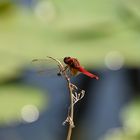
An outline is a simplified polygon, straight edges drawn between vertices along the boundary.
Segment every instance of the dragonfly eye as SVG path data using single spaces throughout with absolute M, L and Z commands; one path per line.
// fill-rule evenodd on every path
M 64 59 L 64 63 L 68 64 L 70 59 L 72 58 L 70 57 L 65 57 Z

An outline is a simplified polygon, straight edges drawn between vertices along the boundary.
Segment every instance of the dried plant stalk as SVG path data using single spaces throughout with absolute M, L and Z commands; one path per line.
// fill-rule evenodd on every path
M 77 93 L 76 89 L 77 90 L 78 88 L 74 85 L 71 83 L 70 78 L 65 70 L 65 67 L 59 60 L 49 56 L 47 57 L 57 62 L 60 72 L 61 75 L 65 78 L 67 82 L 67 86 L 69 91 L 70 99 L 70 107 L 68 113 L 68 115 L 66 119 L 63 124 L 64 124 L 68 123 L 69 127 L 68 125 L 68 130 L 67 139 L 65 140 L 71 140 L 72 132 L 73 127 L 74 129 L 74 123 L 73 119 L 74 115 L 74 107 L 75 103 L 76 103 L 84 97 L 84 96 L 85 91 L 83 90 L 80 91 L 82 92 Z

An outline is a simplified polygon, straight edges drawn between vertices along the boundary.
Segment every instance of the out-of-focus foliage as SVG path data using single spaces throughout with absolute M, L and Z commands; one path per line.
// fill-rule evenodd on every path
M 118 51 L 124 58 L 125 65 L 132 66 L 139 66 L 140 62 L 140 25 L 140 7 L 139 0 L 69 0 L 32 0 L 33 4 L 30 9 L 24 6 L 17 5 L 11 0 L 2 0 L 0 3 L 0 82 L 6 79 L 20 75 L 20 70 L 25 66 L 30 65 L 31 60 L 35 58 L 45 58 L 45 56 L 50 56 L 58 58 L 62 58 L 65 56 L 71 56 L 79 58 L 81 62 L 84 66 L 105 67 L 105 56 L 111 51 Z M 14 93 L 22 94 L 20 99 L 21 103 L 16 99 L 19 95 L 12 96 L 12 89 L 7 86 L 3 87 L 3 91 L 1 93 L 5 93 L 4 96 L 7 96 L 6 92 L 10 93 L 5 100 L 0 96 L 2 108 L 3 104 L 9 100 L 15 99 L 16 106 L 15 104 L 13 108 L 6 107 L 0 111 L 6 116 L 1 119 L 13 117 L 16 113 L 16 118 L 20 117 L 17 113 L 27 98 L 32 102 L 34 103 L 34 98 L 36 104 L 36 97 L 30 98 L 31 90 L 27 97 L 24 90 L 16 85 Z M 13 112 L 7 115 L 6 111 L 13 110 Z M 39 96 L 38 99 L 37 104 L 42 100 Z
M 17 69 L 18 68 L 22 68 L 24 63 L 23 58 L 26 58 L 26 53 L 22 50 L 19 42 L 24 42 L 24 32 L 23 34 L 24 29 L 22 27 L 26 26 L 23 21 L 23 25 L 22 23 L 22 15 L 23 17 L 21 10 L 15 5 L 13 0 L 1 0 L 0 3 L 0 56 L 0 82 L 4 82 L 2 81 L 7 79 L 6 78 L 10 79 L 12 77 L 18 77 L 20 73 Z M 44 105 L 44 98 L 39 90 L 16 83 L 14 84 L 0 84 L 0 124 L 9 125 L 13 124 L 17 124 L 17 122 L 26 121 L 30 122 L 36 120 L 38 116 L 40 111 L 43 109 Z M 21 54 L 18 52 L 22 52 Z M 12 78 L 10 81 L 12 82 Z
M 28 10 L 28 9 L 24 7 L 20 8 L 14 6 L 15 13 L 11 15 L 4 18 L 0 17 L 0 63 L 1 67 L 0 72 L 1 79 L 12 76 L 13 74 L 17 75 L 17 69 L 21 68 L 25 64 L 29 63 L 32 58 L 40 58 L 44 57 L 48 55 L 54 56 L 58 58 L 62 58 L 65 56 L 71 56 L 78 57 L 83 64 L 92 66 L 95 65 L 100 67 L 104 66 L 104 59 L 107 53 L 113 50 L 121 52 L 125 59 L 125 64 L 138 66 L 140 58 L 140 50 L 139 46 L 140 42 L 139 37 L 139 19 L 140 21 L 139 13 L 138 0 L 130 1 L 129 2 L 122 0 L 117 1 L 111 0 L 86 0 L 88 1 L 78 0 L 65 1 L 55 0 L 49 1 L 38 1 L 33 5 L 32 10 Z M 0 10 L 4 9 L 8 11 L 9 4 L 4 4 L 8 6 L 0 6 L 3 7 L 8 7 Z
M 140 100 L 135 100 L 134 102 L 129 105 L 125 108 L 124 109 L 122 112 L 122 117 L 123 127 L 121 128 L 112 129 L 105 137 L 105 140 L 139 140 L 140 138 L 140 118 L 139 120 L 140 116 Z
M 3 15 L 7 13 L 9 14 L 11 12 L 12 8 L 13 7 L 11 3 L 7 1 L 3 2 L 1 2 L 0 5 L 0 14 Z
M 11 85 L 0 86 L 0 123 L 2 124 L 6 124 L 8 125 L 12 123 L 17 123 L 17 121 L 21 122 L 22 120 L 23 122 L 22 117 L 24 117 L 22 113 L 23 108 L 26 106 L 31 105 L 37 107 L 37 109 L 41 111 L 43 109 L 44 103 L 44 98 L 40 91 L 23 85 L 15 84 L 13 84 Z M 26 112 L 25 111 L 26 115 L 30 116 L 32 115 L 32 111 L 30 108 L 30 112 Z
M 119 10 L 119 14 L 121 15 L 119 15 L 121 19 L 125 24 L 126 27 L 127 25 L 129 29 L 130 28 L 135 31 L 138 32 L 140 32 L 140 1 L 136 0 L 130 1 L 132 0 L 123 0 L 122 3 L 122 4 L 118 10 Z

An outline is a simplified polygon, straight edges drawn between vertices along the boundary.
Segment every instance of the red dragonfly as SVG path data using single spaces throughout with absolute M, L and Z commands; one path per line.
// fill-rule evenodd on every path
M 66 65 L 64 71 L 68 70 L 72 76 L 76 76 L 77 74 L 82 73 L 87 76 L 91 78 L 95 78 L 97 80 L 100 78 L 96 75 L 89 72 L 81 66 L 80 62 L 75 58 L 71 57 L 65 57 L 63 60 Z M 56 69 L 55 67 L 55 69 L 53 68 L 49 68 L 52 67 L 47 64 L 49 64 L 48 61 L 49 63 L 48 59 L 35 59 L 31 61 L 34 62 L 38 62 L 36 63 L 42 66 L 43 63 L 43 69 L 42 67 L 39 71 L 39 73 L 45 73 L 43 72 L 47 73 L 50 73 L 50 71 L 55 71 Z M 59 71 L 57 68 L 57 74 L 57 75 L 61 75 L 60 69 Z M 45 68 L 44 66 L 44 62 L 46 62 Z
M 78 74 L 79 72 L 82 73 L 87 76 L 91 78 L 95 78 L 97 80 L 100 78 L 96 75 L 89 72 L 81 66 L 80 61 L 79 63 L 78 59 L 71 57 L 65 57 L 64 60 L 63 60 L 66 65 L 67 65 L 65 69 L 69 68 L 72 76 L 73 74 L 74 76 Z

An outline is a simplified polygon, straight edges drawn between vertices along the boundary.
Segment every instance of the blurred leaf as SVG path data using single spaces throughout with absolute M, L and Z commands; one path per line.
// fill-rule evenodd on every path
M 12 14 L 10 13 L 13 13 L 15 7 L 14 6 L 14 5 L 11 0 L 3 0 L 5 1 L 0 1 L 0 17 L 3 16 L 8 16 Z
M 113 128 L 109 131 L 107 133 L 104 137 L 104 140 L 139 140 L 140 138 L 140 118 L 139 120 L 140 116 L 140 100 L 139 98 L 135 100 L 125 107 L 122 111 L 121 115 L 122 121 L 122 125 L 124 125 L 120 128 Z
M 131 104 L 124 109 L 123 116 L 122 115 L 123 119 L 124 127 L 126 128 L 129 133 L 136 134 L 140 134 L 140 118 L 139 120 L 140 116 L 140 104 L 139 100 L 140 102 L 139 98 L 138 100 L 133 101 Z
M 134 1 L 130 0 L 122 0 L 122 2 L 118 12 L 123 22 L 125 22 L 125 25 L 129 27 L 130 29 L 134 29 L 136 31 L 140 31 L 140 1 L 138 0 L 132 0 Z
M 0 89 L 0 124 L 6 124 L 10 125 L 11 123 L 15 123 L 23 121 L 21 112 L 24 106 L 29 105 L 33 105 L 37 107 L 40 111 L 44 108 L 44 97 L 42 96 L 40 91 L 36 89 L 30 88 L 32 87 L 27 87 L 22 85 L 16 84 L 11 84 L 13 85 L 9 85 L 1 86 Z
M 15 15 L 3 20 L 0 19 L 0 43 L 1 41 L 0 50 L 0 75 L 1 79 L 12 76 L 17 74 L 19 69 L 25 65 L 30 65 L 30 61 L 35 58 L 44 58 L 49 55 L 58 58 L 62 58 L 66 56 L 70 56 L 77 57 L 85 66 L 100 67 L 105 67 L 104 61 L 105 57 L 110 51 L 115 50 L 120 52 L 124 57 L 125 61 L 125 65 L 132 66 L 139 66 L 140 62 L 140 46 L 139 48 L 140 41 L 139 39 L 140 35 L 133 32 L 129 29 L 124 28 L 123 25 L 117 17 L 116 11 L 117 12 L 116 8 L 118 5 L 118 1 L 110 0 L 86 0 L 88 1 L 80 0 L 63 1 L 57 0 L 51 1 L 54 9 L 56 11 L 56 15 L 52 21 L 45 20 L 49 13 L 45 14 L 50 10 L 41 10 L 41 19 L 36 11 L 38 5 L 35 6 L 32 12 L 27 11 L 27 9 L 19 9 Z

